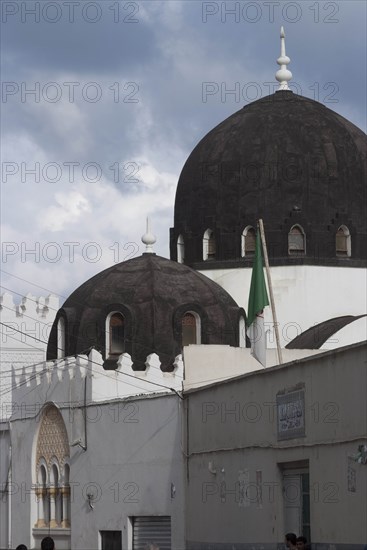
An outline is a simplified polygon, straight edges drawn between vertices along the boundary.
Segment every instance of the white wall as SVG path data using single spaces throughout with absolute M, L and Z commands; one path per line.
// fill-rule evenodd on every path
M 59 301 L 57 297 L 52 295 L 46 297 L 37 297 L 29 294 L 21 300 L 17 306 L 11 294 L 5 293 L 0 296 L 0 321 L 5 324 L 0 325 L 0 336 L 1 340 L 0 351 L 0 420 L 8 418 L 11 412 L 11 401 L 12 387 L 11 382 L 12 368 L 21 370 L 24 366 L 38 363 L 45 360 L 48 337 L 59 306 Z
M 90 549 L 97 550 L 100 530 L 122 530 L 122 547 L 128 549 L 128 517 L 165 515 L 172 517 L 172 550 L 182 550 L 184 535 L 184 486 L 182 401 L 176 394 L 165 389 L 175 385 L 180 389 L 182 376 L 157 372 L 152 360 L 144 379 L 141 372 L 135 377 L 131 367 L 121 367 L 118 372 L 103 371 L 101 354 L 93 350 L 88 357 L 81 356 L 46 362 L 34 369 L 27 368 L 14 379 L 13 402 L 22 404 L 10 419 L 13 458 L 12 475 L 17 484 L 12 496 L 12 548 L 23 542 L 33 548 L 39 548 L 36 541 L 47 534 L 34 529 L 36 506 L 31 488 L 35 482 L 36 439 L 42 407 L 47 403 L 54 403 L 62 414 L 70 444 L 70 481 L 73 491 L 71 501 L 71 544 L 61 541 L 62 529 L 50 531 L 57 540 L 56 548 Z M 93 509 L 89 507 L 86 496 L 91 488 L 98 496 Z M 78 445 L 71 445 L 79 439 L 85 450 Z M 160 386 L 150 384 L 154 379 Z M 23 498 L 19 486 L 24 487 Z M 182 360 L 177 369 L 182 371 Z M 33 466 L 30 458 L 33 453 Z
M 224 345 L 191 345 L 184 348 L 184 371 L 185 375 L 184 386 L 185 390 L 219 382 L 228 378 L 259 370 L 263 372 L 264 368 L 252 355 L 250 348 L 237 348 Z M 319 350 L 292 350 L 282 349 L 283 364 L 305 357 L 321 353 Z M 278 359 L 276 349 L 267 350 L 266 363 L 266 368 L 273 366 L 278 365 Z
M 276 311 L 280 327 L 281 347 L 285 346 L 300 333 L 319 323 L 335 317 L 346 315 L 359 315 L 367 313 L 367 270 L 363 268 L 354 268 L 315 266 L 279 266 L 271 268 L 271 273 Z M 251 267 L 231 269 L 205 270 L 200 272 L 216 282 L 232 295 L 236 302 L 247 311 L 248 300 L 252 271 Z M 349 329 L 344 329 L 338 332 L 330 341 L 325 343 L 322 349 L 332 349 L 361 341 L 366 339 L 366 320 L 352 323 Z M 268 348 L 276 347 L 272 324 L 271 310 L 269 306 L 265 310 L 265 322 L 268 329 Z
M 303 461 L 309 462 L 310 490 L 311 539 L 315 550 L 364 550 L 367 538 L 366 512 L 367 508 L 367 465 L 354 461 L 359 446 L 366 443 L 367 418 L 366 411 L 366 342 L 322 353 L 283 366 L 259 370 L 225 382 L 187 392 L 188 408 L 188 449 L 187 531 L 186 549 L 191 550 L 226 550 L 230 548 L 275 550 L 282 547 L 285 532 L 284 513 L 284 495 L 281 482 L 281 470 Z M 304 435 L 292 435 L 284 440 L 279 437 L 278 399 L 301 389 L 304 393 Z M 242 480 L 249 489 L 240 498 L 238 482 Z M 295 504 L 294 492 L 287 498 Z M 229 352 L 226 357 L 229 364 L 233 359 Z M 262 494 L 260 503 L 256 498 L 256 494 Z M 261 482 L 257 478 L 257 472 L 261 472 Z M 259 484 L 259 493 L 253 490 Z
M 0 421 L 0 548 L 4 549 L 8 548 L 9 536 L 9 496 L 6 490 L 8 481 L 10 480 L 9 476 L 10 450 L 10 436 L 8 424 Z

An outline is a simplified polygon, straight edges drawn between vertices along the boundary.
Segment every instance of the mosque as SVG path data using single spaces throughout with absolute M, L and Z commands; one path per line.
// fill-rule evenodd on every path
M 142 238 L 147 250 L 142 255 L 104 270 L 78 287 L 54 314 L 45 360 L 23 359 L 23 369 L 13 369 L 11 407 L 0 423 L 1 465 L 0 548 L 14 548 L 22 542 L 36 549 L 45 535 L 54 537 L 57 550 L 157 550 L 277 550 L 288 530 L 306 536 L 316 550 L 362 550 L 367 541 L 367 476 L 366 341 L 366 135 L 353 124 L 320 103 L 293 93 L 289 87 L 291 76 L 283 29 L 277 74 L 279 90 L 240 109 L 208 133 L 191 152 L 179 177 L 174 210 L 174 226 L 170 231 L 170 261 L 154 254 L 155 238 L 149 226 Z M 265 311 L 267 362 L 266 369 L 251 356 L 246 330 L 246 314 L 258 219 L 264 222 L 283 357 L 280 365 L 275 352 L 274 324 L 269 307 Z

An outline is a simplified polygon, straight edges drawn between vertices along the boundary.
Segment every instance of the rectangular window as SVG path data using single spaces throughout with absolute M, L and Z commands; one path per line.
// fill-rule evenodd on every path
M 101 550 L 122 550 L 122 546 L 121 531 L 100 531 L 101 539 Z

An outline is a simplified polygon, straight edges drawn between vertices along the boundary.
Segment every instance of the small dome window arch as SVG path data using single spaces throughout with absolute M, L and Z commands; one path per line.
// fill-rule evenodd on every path
M 65 333 L 66 332 L 65 327 L 65 321 L 64 317 L 61 316 L 58 320 L 57 325 L 57 357 L 58 359 L 66 357 L 65 356 L 65 344 L 66 340 Z
M 288 236 L 288 255 L 305 255 L 306 251 L 306 238 L 305 233 L 303 229 L 300 225 L 294 225 L 290 230 Z
M 191 344 L 201 344 L 201 320 L 199 315 L 195 312 L 191 311 L 186 311 L 182 317 L 181 324 L 182 343 L 182 347 L 187 346 Z
M 345 225 L 341 225 L 338 229 L 336 233 L 336 255 L 339 257 L 351 257 L 351 238 L 349 230 Z
M 208 260 L 212 260 L 215 259 L 216 255 L 216 242 L 214 232 L 210 229 L 208 228 L 205 232 L 203 238 L 203 259 L 204 261 Z
M 184 263 L 185 257 L 184 239 L 181 233 L 178 237 L 177 242 L 177 262 L 180 263 Z
M 256 233 L 255 229 L 251 226 L 247 226 L 242 232 L 241 241 L 241 257 L 250 256 L 254 256 L 255 252 L 256 242 Z
M 106 357 L 112 358 L 120 355 L 125 352 L 125 319 L 122 313 L 115 311 L 110 313 L 107 317 L 106 322 Z

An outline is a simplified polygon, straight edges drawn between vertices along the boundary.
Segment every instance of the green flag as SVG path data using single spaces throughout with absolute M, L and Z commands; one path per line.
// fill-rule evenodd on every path
M 255 359 L 261 363 L 265 368 L 266 364 L 266 337 L 263 310 L 269 303 L 263 270 L 263 263 L 261 249 L 260 235 L 258 230 L 256 238 L 255 256 L 252 274 L 249 298 L 248 307 L 248 317 L 247 321 L 248 329 L 248 334 L 251 341 L 251 352 Z
M 259 232 L 257 230 L 255 252 L 255 256 L 252 274 L 248 305 L 247 320 L 247 325 L 250 326 L 256 318 L 256 315 L 262 311 L 265 306 L 269 305 L 269 301 L 265 281 L 263 269 L 263 262 L 261 248 L 261 241 Z

